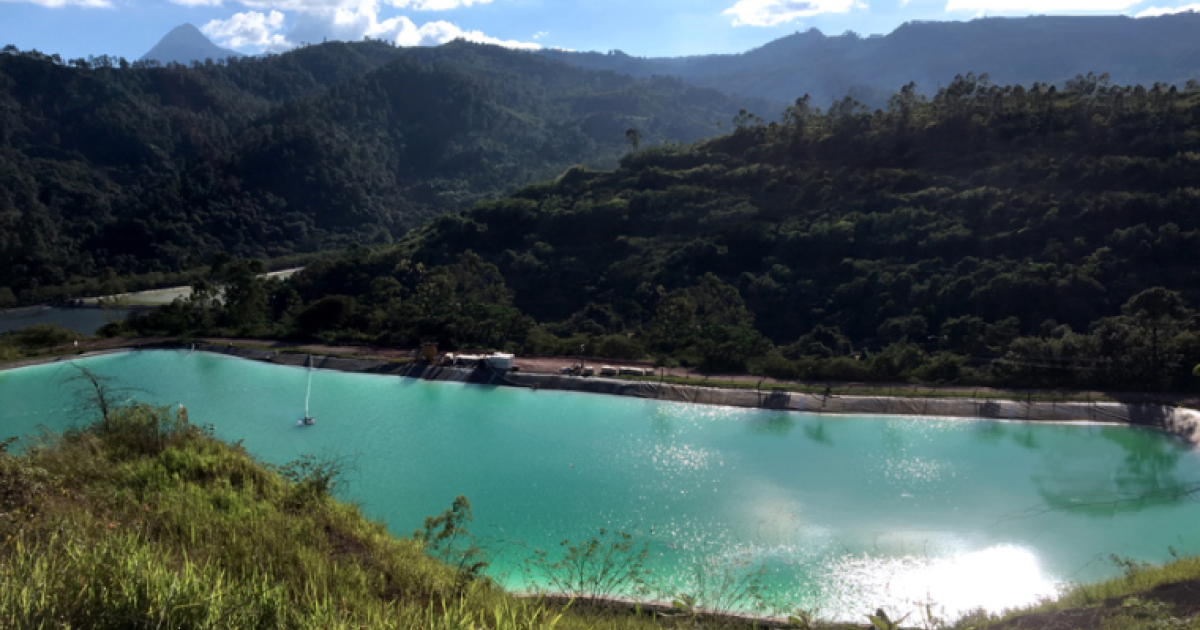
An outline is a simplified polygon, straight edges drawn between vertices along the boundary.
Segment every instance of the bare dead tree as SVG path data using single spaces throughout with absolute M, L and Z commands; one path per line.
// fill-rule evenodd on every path
M 112 386 L 115 378 L 98 374 L 83 366 L 71 362 L 69 366 L 77 372 L 65 378 L 61 381 L 64 385 L 83 384 L 83 391 L 79 395 L 79 401 L 76 406 L 76 410 L 80 415 L 91 414 L 95 409 L 99 411 L 102 425 L 107 427 L 112 412 L 126 401 L 133 390 L 129 388 Z

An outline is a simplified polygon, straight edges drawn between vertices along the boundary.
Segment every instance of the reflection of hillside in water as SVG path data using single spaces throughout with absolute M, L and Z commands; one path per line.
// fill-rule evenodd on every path
M 806 438 L 816 443 L 827 446 L 833 446 L 833 441 L 829 434 L 825 421 L 819 421 L 812 424 L 806 424 L 803 430 Z
M 1101 437 L 1124 450 L 1119 464 L 1108 469 L 1091 471 L 1074 467 L 1069 459 L 1057 459 L 1047 462 L 1047 473 L 1032 476 L 1039 493 L 1050 509 L 1097 517 L 1107 517 L 1128 513 L 1136 513 L 1150 507 L 1178 504 L 1200 489 L 1200 480 L 1180 478 L 1178 469 L 1183 455 L 1188 452 L 1181 444 L 1163 439 L 1149 431 L 1131 431 L 1123 427 L 1105 427 L 1100 430 Z
M 787 436 L 795 427 L 797 423 L 796 418 L 793 414 L 785 413 L 771 415 L 765 418 L 756 418 L 749 423 L 751 431 L 758 434 L 769 435 L 773 435 L 783 437 Z
M 978 420 L 972 434 L 977 440 L 987 443 L 998 444 L 1006 439 L 1016 445 L 1029 450 L 1037 450 L 1039 445 L 1035 435 L 1034 425 L 1030 423 L 1008 423 L 991 420 Z
M 826 419 L 820 416 L 808 417 L 802 416 L 792 413 L 782 413 L 765 418 L 753 420 L 749 425 L 751 432 L 762 435 L 769 435 L 781 437 L 787 437 L 799 424 L 804 437 L 811 441 L 824 446 L 832 446 L 833 442 L 829 432 Z

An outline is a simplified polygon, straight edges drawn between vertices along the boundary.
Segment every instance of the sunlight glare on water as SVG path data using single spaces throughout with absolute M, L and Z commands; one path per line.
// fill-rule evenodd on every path
M 939 616 L 951 618 L 979 608 L 999 612 L 1058 594 L 1059 585 L 1042 573 L 1035 552 L 1012 545 L 998 545 L 980 550 L 959 552 L 933 558 L 912 556 L 890 557 L 847 557 L 836 560 L 829 565 L 828 576 L 836 591 L 829 599 L 838 604 L 838 616 L 846 617 L 862 601 L 871 601 L 888 610 L 911 610 L 914 604 L 930 603 Z
M 1110 553 L 1140 561 L 1166 562 L 1172 548 L 1182 555 L 1200 553 L 1200 505 L 1178 495 L 1200 484 L 1200 457 L 1177 441 L 1160 433 L 1125 427 L 1012 423 L 953 419 L 836 416 L 690 405 L 619 397 L 475 386 L 323 371 L 313 372 L 311 404 L 317 427 L 295 427 L 304 411 L 307 371 L 214 355 L 159 351 L 86 358 L 89 368 L 137 388 L 134 397 L 159 404 L 186 403 L 192 422 L 212 424 L 220 437 L 239 441 L 264 462 L 283 463 L 305 454 L 350 456 L 356 466 L 346 494 L 398 535 L 407 535 L 463 493 L 474 509 L 473 530 L 491 554 L 490 575 L 515 591 L 547 585 L 545 577 L 527 571 L 525 561 L 537 548 L 556 552 L 562 539 L 583 540 L 603 529 L 626 531 L 649 550 L 647 598 L 669 600 L 686 593 L 717 607 L 778 613 L 804 608 L 832 618 L 861 622 L 879 606 L 898 616 L 926 602 L 948 617 L 980 607 L 993 611 L 1037 601 L 1065 584 L 1117 576 Z M 31 434 L 44 425 L 60 430 L 78 422 L 69 367 L 53 364 L 0 373 L 0 436 Z M 759 599 L 730 596 L 753 590 Z

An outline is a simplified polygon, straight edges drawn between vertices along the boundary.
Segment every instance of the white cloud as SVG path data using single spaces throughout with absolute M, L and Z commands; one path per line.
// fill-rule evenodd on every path
M 1134 15 L 1135 18 L 1156 17 L 1186 12 L 1200 12 L 1200 3 L 1171 8 L 1153 7 L 1144 10 Z
M 734 16 L 734 26 L 746 25 L 767 27 L 794 21 L 801 18 L 809 17 L 824 13 L 847 13 L 853 5 L 853 0 L 740 0 L 722 14 Z
M 343 0 L 340 4 L 315 2 L 311 0 L 287 0 L 296 11 L 297 21 L 290 34 L 293 42 L 317 42 L 325 38 L 353 41 L 368 37 L 395 42 L 402 46 L 434 46 L 458 39 L 497 45 L 517 49 L 535 50 L 541 48 L 539 44 L 497 38 L 475 30 L 468 30 L 446 21 L 432 21 L 420 26 L 406 15 L 380 20 L 380 4 L 375 0 Z M 269 1 L 265 0 L 240 0 L 244 3 Z M 318 9 L 317 4 L 326 4 Z
M 374 5 L 374 2 L 367 3 L 350 0 L 238 0 L 241 4 L 254 9 L 265 10 L 295 11 L 309 13 L 328 13 L 347 8 L 353 8 L 359 5 L 366 4 Z
M 381 4 L 414 10 L 435 11 L 488 3 L 493 0 L 231 0 L 255 10 L 237 14 L 228 20 L 213 20 L 200 29 L 223 45 L 238 48 L 244 46 L 275 52 L 306 42 L 319 42 L 325 39 L 355 41 L 367 37 L 394 41 L 403 46 L 433 46 L 459 39 L 517 49 L 534 50 L 542 48 L 539 44 L 496 38 L 476 30 L 466 30 L 448 21 L 432 21 L 419 26 L 410 17 L 400 16 L 380 20 Z M 282 32 L 284 15 L 281 11 L 292 12 L 295 18 L 286 37 Z M 171 0 L 182 3 L 206 3 L 219 4 L 223 0 Z
M 52 8 L 62 8 L 68 6 L 76 6 L 88 8 L 113 8 L 113 4 L 108 0 L 0 0 L 0 2 L 30 2 L 42 6 Z
M 389 3 L 398 8 L 412 8 L 416 10 L 427 11 L 439 11 L 456 9 L 462 7 L 469 7 L 476 4 L 487 4 L 493 0 L 391 0 Z
M 960 11 L 1003 12 L 1046 14 L 1056 13 L 1081 13 L 1111 11 L 1121 11 L 1143 0 L 949 0 L 945 11 Z
M 549 35 L 550 34 L 546 31 L 539 31 L 533 35 L 533 40 L 538 40 Z
M 253 11 L 238 13 L 227 20 L 212 20 L 200 28 L 202 32 L 222 45 L 234 48 L 252 47 L 265 51 L 276 51 L 288 49 L 293 46 L 281 32 L 285 18 L 283 13 L 273 10 L 269 14 Z
M 231 0 L 253 9 L 268 10 L 272 9 L 316 13 L 330 13 L 340 10 L 353 10 L 365 4 L 377 5 L 377 2 L 365 2 L 361 0 Z M 384 0 L 386 4 L 396 8 L 423 11 L 443 11 L 489 3 L 494 0 Z M 174 3 L 190 6 L 221 6 L 225 0 L 169 0 Z M 42 1 L 56 1 L 54 0 L 38 0 Z
M 444 21 L 429 22 L 419 27 L 407 17 L 391 18 L 379 25 L 383 28 L 379 34 L 394 40 L 399 46 L 435 46 L 461 39 L 472 42 L 496 45 L 508 48 L 526 50 L 538 50 L 543 47 L 538 44 L 496 38 L 475 30 L 465 30 L 454 24 Z

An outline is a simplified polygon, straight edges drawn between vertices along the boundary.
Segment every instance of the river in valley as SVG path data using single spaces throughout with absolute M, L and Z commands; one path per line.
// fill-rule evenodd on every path
M 72 308 L 41 306 L 0 311 L 0 333 L 8 332 L 41 323 L 55 324 L 84 335 L 93 335 L 103 326 L 111 321 L 123 320 L 135 310 L 124 308 L 102 308 L 86 307 Z

